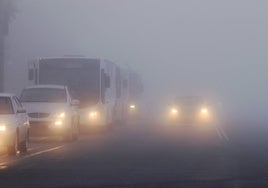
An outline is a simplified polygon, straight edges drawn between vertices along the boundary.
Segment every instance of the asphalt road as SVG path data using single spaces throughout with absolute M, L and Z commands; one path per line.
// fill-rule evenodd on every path
M 249 128 L 241 128 L 241 126 L 225 126 L 197 127 L 193 126 L 175 127 L 166 126 L 147 121 L 145 122 L 133 123 L 115 128 L 106 132 L 82 135 L 78 141 L 71 143 L 65 143 L 56 138 L 31 138 L 30 148 L 28 154 L 19 154 L 13 158 L 5 155 L 0 156 L 0 187 L 96 187 L 100 188 L 105 187 L 206 187 L 268 187 L 266 176 L 268 171 L 268 156 L 264 150 L 268 144 L 266 140 L 265 125 L 261 131 L 253 131 Z

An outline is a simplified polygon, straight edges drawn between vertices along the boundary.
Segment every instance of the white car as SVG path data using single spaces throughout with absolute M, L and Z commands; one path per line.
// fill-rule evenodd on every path
M 79 100 L 73 100 L 67 87 L 59 85 L 37 85 L 28 87 L 23 90 L 20 99 L 23 105 L 26 107 L 30 123 L 30 133 L 34 135 L 58 135 L 62 136 L 64 140 L 68 141 L 72 141 L 78 138 L 78 132 L 79 116 L 77 112 L 77 107 L 79 104 Z
M 15 155 L 18 151 L 23 152 L 27 152 L 27 150 L 29 139 L 29 123 L 26 111 L 16 96 L 12 94 L 8 94 L 0 93 L 0 145 L 3 147 L 7 147 L 8 154 L 11 155 Z

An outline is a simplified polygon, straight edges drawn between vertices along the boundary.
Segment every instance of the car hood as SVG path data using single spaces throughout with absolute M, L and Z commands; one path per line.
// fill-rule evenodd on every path
M 58 112 L 64 110 L 68 107 L 68 104 L 64 103 L 39 103 L 33 102 L 35 103 L 28 102 L 30 103 L 26 102 L 28 103 L 22 103 L 24 107 L 27 111 L 27 113 L 51 113 Z

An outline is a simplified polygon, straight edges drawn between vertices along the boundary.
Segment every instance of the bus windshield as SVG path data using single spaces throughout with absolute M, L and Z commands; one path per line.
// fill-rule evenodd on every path
M 26 89 L 22 92 L 21 101 L 24 102 L 40 102 L 57 103 L 65 103 L 67 102 L 66 93 L 64 89 L 46 88 L 29 88 L 31 89 Z
M 68 85 L 69 88 L 74 98 L 80 100 L 80 107 L 82 108 L 91 105 L 95 104 L 99 101 L 100 91 L 100 64 L 99 60 L 95 59 L 83 59 L 65 58 L 60 59 L 44 59 L 40 60 L 39 79 L 39 84 L 53 84 Z

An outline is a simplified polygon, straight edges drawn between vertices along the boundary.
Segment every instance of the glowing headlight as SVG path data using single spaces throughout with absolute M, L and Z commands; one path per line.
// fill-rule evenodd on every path
M 172 108 L 170 112 L 173 114 L 177 114 L 178 112 L 178 110 L 176 108 Z
M 131 109 L 135 109 L 137 107 L 133 104 L 128 107 Z
M 56 120 L 54 124 L 57 126 L 59 126 L 63 125 L 63 124 L 62 120 Z
M 63 112 L 56 115 L 57 118 L 64 119 L 65 117 L 65 112 Z
M 202 108 L 200 112 L 200 113 L 206 115 L 204 114 L 208 114 L 208 109 L 206 108 Z
M 0 132 L 5 132 L 6 130 L 6 125 L 4 124 L 0 124 Z
M 90 112 L 89 116 L 91 116 L 89 117 L 93 119 L 97 118 L 98 114 L 98 112 L 96 111 L 91 111 L 93 112 Z

